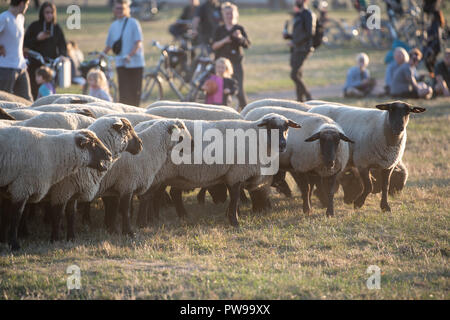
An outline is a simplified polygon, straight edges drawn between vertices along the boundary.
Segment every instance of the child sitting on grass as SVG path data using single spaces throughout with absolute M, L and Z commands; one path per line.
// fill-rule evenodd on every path
M 205 83 L 202 88 L 206 92 L 205 103 L 209 104 L 224 105 L 231 105 L 232 99 L 232 95 L 237 94 L 238 88 L 238 84 L 236 80 L 232 78 L 233 72 L 233 68 L 230 60 L 222 57 L 216 60 L 215 65 L 215 74 L 210 76 L 210 77 Z
M 38 98 L 55 94 L 55 89 L 52 83 L 53 79 L 54 72 L 48 67 L 44 66 L 42 66 L 36 70 L 35 75 L 35 79 L 38 86 L 39 86 L 37 98 Z
M 112 102 L 112 98 L 110 94 L 109 95 L 109 90 L 107 80 L 105 75 L 102 71 L 97 69 L 94 69 L 89 72 L 87 76 L 87 80 L 89 87 L 89 95 L 107 101 Z

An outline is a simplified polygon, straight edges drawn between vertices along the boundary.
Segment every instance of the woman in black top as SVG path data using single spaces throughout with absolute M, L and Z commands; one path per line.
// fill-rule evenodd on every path
M 243 87 L 243 69 L 242 65 L 243 55 L 243 49 L 249 48 L 250 42 L 246 33 L 242 26 L 237 24 L 238 14 L 238 10 L 237 6 L 229 2 L 222 4 L 222 13 L 224 21 L 224 25 L 219 26 L 216 30 L 213 39 L 212 49 L 214 50 L 216 59 L 220 57 L 225 57 L 231 61 L 234 71 L 233 77 L 237 80 L 239 85 L 238 96 L 240 109 L 244 108 L 247 103 L 247 99 Z
M 43 57 L 54 59 L 60 56 L 67 56 L 67 50 L 65 38 L 62 29 L 56 22 L 56 6 L 52 3 L 48 2 L 44 2 L 40 8 L 39 13 L 39 20 L 32 23 L 27 29 L 24 38 L 24 47 L 41 53 Z M 28 69 L 33 97 L 36 99 L 38 91 L 38 87 L 35 80 L 35 72 L 42 64 L 38 61 L 31 58 Z

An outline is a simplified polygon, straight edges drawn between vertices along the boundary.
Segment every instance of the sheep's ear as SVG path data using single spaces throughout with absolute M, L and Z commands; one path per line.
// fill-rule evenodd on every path
M 92 118 L 96 119 L 96 117 L 92 112 L 91 110 L 84 108 L 82 109 L 81 110 L 81 114 Z
M 319 139 L 320 137 L 320 132 L 318 132 L 314 134 L 313 135 L 306 139 L 305 138 L 305 142 L 311 142 Z
M 175 129 L 179 129 L 177 125 L 174 124 L 168 127 L 168 133 L 171 135 Z
M 112 125 L 113 129 L 114 129 L 118 132 L 122 132 L 121 131 L 124 126 L 122 122 L 117 122 Z
M 388 104 L 382 104 L 376 105 L 376 109 L 377 108 L 381 110 L 389 111 L 391 107 L 392 104 L 390 103 L 386 103 Z
M 90 144 L 90 138 L 86 137 L 85 135 L 81 135 L 76 138 L 76 142 L 79 147 L 82 148 L 86 148 L 86 146 Z
M 295 122 L 291 120 L 288 120 L 288 126 L 294 128 L 301 128 L 301 126 Z
M 415 113 L 422 113 L 426 111 L 426 108 L 414 106 L 410 106 L 410 112 Z
M 88 101 L 87 100 L 76 97 L 73 97 L 72 99 L 71 97 L 69 103 L 76 104 L 86 104 Z
M 353 141 L 346 136 L 342 133 L 339 133 L 339 136 L 341 140 L 351 143 L 354 143 L 354 141 Z

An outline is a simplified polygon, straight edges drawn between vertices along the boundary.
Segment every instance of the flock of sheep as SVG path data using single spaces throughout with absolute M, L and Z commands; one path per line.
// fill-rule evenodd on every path
M 198 201 L 202 204 L 208 191 L 215 203 L 225 202 L 229 194 L 230 201 L 226 213 L 230 224 L 237 227 L 239 201 L 247 200 L 244 188 L 249 192 L 254 212 L 270 208 L 270 194 L 273 188 L 290 198 L 291 191 L 285 179 L 286 172 L 290 173 L 301 190 L 305 215 L 311 211 L 311 197 L 314 189 L 328 215 L 334 215 L 334 194 L 341 185 L 344 191 L 344 201 L 360 209 L 369 193 L 382 192 L 380 208 L 389 212 L 388 195 L 401 190 L 406 183 L 407 170 L 402 160 L 407 138 L 406 131 L 410 113 L 420 113 L 426 110 L 399 101 L 377 105 L 375 109 L 361 108 L 318 100 L 301 103 L 286 100 L 264 99 L 249 104 L 239 113 L 230 107 L 183 102 L 158 101 L 145 108 L 106 102 L 85 95 L 59 94 L 40 98 L 32 104 L 15 96 L 0 92 L 0 198 L 0 241 L 8 242 L 12 250 L 19 250 L 18 234 L 27 235 L 27 220 L 32 212 L 41 209 L 52 226 L 51 241 L 59 240 L 62 227 L 62 218 L 66 217 L 66 236 L 68 241 L 75 237 L 74 217 L 77 211 L 88 224 L 90 203 L 98 198 L 103 200 L 105 211 L 105 226 L 109 232 L 117 232 L 117 213 L 121 216 L 122 234 L 131 234 L 132 198 L 137 195 L 139 202 L 136 222 L 138 227 L 144 227 L 158 220 L 160 207 L 167 201 L 172 201 L 179 217 L 184 218 L 187 214 L 182 201 L 182 191 L 199 188 Z M 244 130 L 251 129 L 265 133 L 258 135 L 258 143 L 265 145 L 270 149 L 273 131 L 260 129 L 278 129 L 279 169 L 275 175 L 262 175 L 263 163 L 204 163 L 174 163 L 171 154 L 179 143 L 193 147 L 189 154 L 183 148 L 179 155 L 192 157 L 196 150 L 204 151 L 209 144 L 201 138 L 200 146 L 196 141 L 197 127 L 214 130 L 223 134 L 225 147 L 233 144 L 225 134 L 227 129 Z M 236 158 L 239 150 L 231 150 Z M 170 196 L 164 191 L 170 186 Z

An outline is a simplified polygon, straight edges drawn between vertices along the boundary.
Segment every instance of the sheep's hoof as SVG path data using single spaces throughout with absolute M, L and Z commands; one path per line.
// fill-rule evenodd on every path
M 306 215 L 310 215 L 311 210 L 310 207 L 305 206 L 304 208 L 303 206 L 303 213 Z
M 229 217 L 229 221 L 232 226 L 236 228 L 239 228 L 239 223 L 236 217 Z
M 383 204 L 383 203 L 380 205 L 382 212 L 391 212 L 391 209 L 389 205 L 388 204 L 388 203 Z
M 334 216 L 334 211 L 332 210 L 328 211 L 327 209 L 326 214 L 327 215 L 325 216 L 330 217 Z
M 117 227 L 107 227 L 107 232 L 112 235 L 120 233 L 119 232 L 118 230 Z

